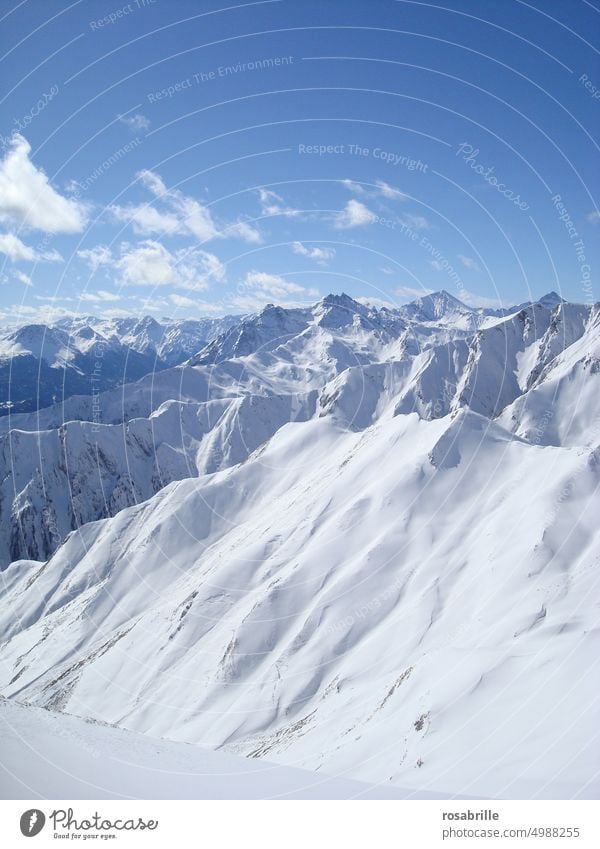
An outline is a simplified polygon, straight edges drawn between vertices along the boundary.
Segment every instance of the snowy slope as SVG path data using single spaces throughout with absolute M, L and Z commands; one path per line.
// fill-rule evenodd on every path
M 598 657 L 597 605 L 590 600 L 598 547 L 596 491 L 600 474 L 595 453 L 528 445 L 474 413 L 463 412 L 454 418 L 425 422 L 415 415 L 390 417 L 364 432 L 347 433 L 328 417 L 286 426 L 246 463 L 217 474 L 168 486 L 145 504 L 122 511 L 112 520 L 86 525 L 46 565 L 23 561 L 10 566 L 1 629 L 7 638 L 0 650 L 4 695 L 161 736 L 332 773 L 348 770 L 353 778 L 469 795 L 585 795 L 597 791 L 598 753 L 589 743 L 600 718 L 592 669 Z M 563 743 L 555 746 L 559 726 Z
M 214 752 L 200 747 L 153 738 L 0 699 L 0 799 L 42 798 L 75 800 L 128 798 L 149 799 L 365 799 L 437 798 L 443 794 L 417 794 L 394 787 L 366 785 L 341 777 L 335 777 Z
M 287 422 L 304 420 L 315 414 L 316 396 L 315 392 L 306 394 L 257 396 L 251 394 L 204 402 L 165 401 L 148 418 L 135 418 L 121 424 L 108 425 L 71 421 L 57 429 L 35 432 L 13 430 L 0 438 L 0 570 L 13 560 L 25 558 L 47 559 L 70 532 L 91 521 L 114 515 L 124 508 L 147 499 L 172 481 L 215 471 L 242 461 Z

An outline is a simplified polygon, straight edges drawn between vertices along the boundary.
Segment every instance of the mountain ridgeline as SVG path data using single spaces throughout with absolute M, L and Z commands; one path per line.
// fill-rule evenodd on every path
M 599 310 L 565 302 L 553 293 L 534 303 L 503 311 L 470 308 L 443 291 L 393 310 L 361 304 L 346 295 L 330 295 L 311 308 L 286 309 L 270 305 L 254 316 L 162 325 L 151 319 L 98 322 L 88 319 L 48 328 L 29 326 L 11 334 L 11 344 L 28 345 L 29 355 L 14 355 L 12 363 L 36 359 L 32 380 L 40 375 L 40 363 L 57 375 L 79 371 L 77 355 L 68 362 L 67 352 L 76 349 L 89 359 L 99 338 L 107 341 L 117 360 L 153 368 L 138 381 L 91 395 L 76 395 L 30 414 L 11 414 L 0 420 L 0 568 L 21 558 L 44 560 L 51 555 L 71 531 L 145 500 L 173 481 L 211 473 L 242 462 L 286 423 L 328 415 L 348 430 L 363 430 L 383 415 L 415 414 L 426 420 L 445 417 L 464 407 L 491 419 L 499 417 L 510 432 L 530 434 L 531 404 L 543 404 L 535 415 L 545 421 L 543 441 L 562 428 L 559 417 L 549 421 L 550 392 L 567 354 L 581 354 L 593 372 Z M 217 335 L 203 346 L 198 336 Z

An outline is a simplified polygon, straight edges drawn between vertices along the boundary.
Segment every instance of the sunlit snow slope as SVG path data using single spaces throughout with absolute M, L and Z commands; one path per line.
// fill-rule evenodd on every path
M 368 785 L 350 780 L 220 753 L 188 744 L 154 738 L 0 699 L 0 799 L 104 799 L 127 798 L 150 799 L 360 799 L 438 798 L 439 794 L 414 792 L 389 785 Z

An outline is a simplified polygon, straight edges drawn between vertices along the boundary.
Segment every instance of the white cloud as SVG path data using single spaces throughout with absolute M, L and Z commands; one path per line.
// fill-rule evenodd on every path
M 119 115 L 119 121 L 125 125 L 134 132 L 138 132 L 147 131 L 150 126 L 150 120 L 144 115 L 140 113 L 135 113 L 132 115 Z
M 143 204 L 122 206 L 114 205 L 109 207 L 110 211 L 117 220 L 132 225 L 134 232 L 144 235 L 152 234 L 171 235 L 180 232 L 181 224 L 178 217 L 169 213 L 162 213 L 152 206 Z
M 258 191 L 262 215 L 267 216 L 275 216 L 296 217 L 300 215 L 300 210 L 286 206 L 282 197 L 275 192 L 261 187 Z
M 255 291 L 259 291 L 272 297 L 278 299 L 285 297 L 290 294 L 304 294 L 315 290 L 307 290 L 298 284 L 288 281 L 281 276 L 257 271 L 251 271 L 246 274 L 244 281 L 246 286 Z
M 26 227 L 52 233 L 73 233 L 82 231 L 86 222 L 86 214 L 84 205 L 73 199 L 68 199 L 59 194 L 51 185 L 44 171 L 36 167 L 29 158 L 31 147 L 23 136 L 16 134 L 12 137 L 9 150 L 0 164 L 0 220 L 13 222 Z
M 430 260 L 429 263 L 431 267 L 435 270 L 440 272 L 444 270 L 444 265 L 438 260 Z
M 380 194 L 387 199 L 394 200 L 404 201 L 408 199 L 404 193 L 381 180 L 377 180 L 376 183 L 377 188 Z
M 386 275 L 390 276 L 394 274 L 394 269 L 388 266 L 380 267 L 380 271 Z
M 215 255 L 199 249 L 184 249 L 172 252 L 158 242 L 147 240 L 132 248 L 126 245 L 119 259 L 113 263 L 123 284 L 156 286 L 171 285 L 192 290 L 199 290 L 208 288 L 210 280 L 222 281 L 225 276 L 224 266 Z
M 348 178 L 341 180 L 342 185 L 343 185 L 350 191 L 358 195 L 367 195 L 368 193 L 367 189 L 361 184 L 354 181 Z
M 178 215 L 181 223 L 182 230 L 192 234 L 202 241 L 207 241 L 217 237 L 220 233 L 209 209 L 197 201 L 178 192 L 171 192 L 168 196 L 169 202 Z
M 428 221 L 424 216 L 405 213 L 403 216 L 404 223 L 410 227 L 417 230 L 426 229 L 430 229 L 430 225 Z
M 34 295 L 36 300 L 48 302 L 53 303 L 61 303 L 72 302 L 76 299 L 68 296 L 56 295 L 47 296 L 39 295 Z
M 99 290 L 96 292 L 86 292 L 81 295 L 79 300 L 97 303 L 118 301 L 122 299 L 117 293 L 109 292 L 105 290 Z
M 313 260 L 322 265 L 326 264 L 330 260 L 335 256 L 335 249 L 331 248 L 308 247 L 296 240 L 292 245 L 292 249 L 294 253 L 301 255 Z
M 238 237 L 249 243 L 259 244 L 264 240 L 259 230 L 248 222 L 243 220 L 238 220 L 230 224 L 225 226 L 219 235 L 226 236 L 233 236 Z
M 458 257 L 460 261 L 467 269 L 479 272 L 481 271 L 481 269 L 477 262 L 471 257 L 463 255 L 459 255 Z
M 224 282 L 226 275 L 225 267 L 218 257 L 212 253 L 198 249 L 184 249 L 176 252 L 178 263 L 183 258 L 185 261 L 183 268 L 195 269 L 194 277 L 199 271 L 207 283 L 211 280 L 219 282 Z M 184 288 L 197 288 L 194 286 L 184 286 Z
M 127 241 L 121 243 L 119 256 L 115 257 L 107 246 L 99 245 L 91 249 L 78 251 L 77 255 L 86 262 L 94 273 L 101 265 L 116 272 L 121 282 L 126 285 L 145 285 L 154 286 L 171 285 L 192 290 L 206 289 L 212 280 L 222 282 L 225 278 L 225 267 L 216 255 L 198 248 L 185 248 L 172 252 L 160 243 L 153 240 L 145 240 L 132 247 Z
M 143 169 L 135 175 L 151 193 L 158 197 L 169 193 L 165 183 L 159 175 L 147 169 Z
M 347 189 L 357 195 L 375 198 L 376 197 L 383 197 L 389 200 L 394 200 L 403 201 L 408 200 L 408 197 L 398 189 L 391 186 L 383 180 L 377 179 L 375 183 L 375 188 L 369 187 L 348 179 L 340 181 Z
M 138 316 L 141 313 L 145 314 L 150 313 L 160 313 L 164 315 L 170 310 L 170 301 L 166 298 L 153 296 L 138 299 L 134 298 L 140 305 L 137 311 Z
M 34 307 L 23 304 L 13 304 L 0 311 L 0 318 L 11 321 L 16 326 L 21 325 L 26 322 L 33 322 L 43 324 L 50 324 L 59 319 L 70 317 L 77 317 L 81 314 L 70 310 L 63 307 L 55 307 L 50 304 Z
M 215 303 L 206 301 L 195 297 L 193 300 L 194 307 L 200 315 L 209 315 L 222 316 L 226 314 L 228 310 L 222 303 L 218 302 Z
M 600 212 L 597 210 L 593 210 L 593 211 L 589 213 L 587 217 L 587 221 L 590 223 L 599 223 L 600 221 Z
M 100 266 L 110 265 L 112 261 L 112 254 L 110 249 L 106 246 L 102 245 L 98 245 L 91 249 L 82 250 L 77 252 L 77 256 L 86 262 L 90 267 L 94 274 Z
M 335 229 L 347 229 L 364 226 L 373 222 L 377 216 L 361 202 L 351 198 L 346 205 L 344 209 L 335 215 L 334 222 Z
M 260 232 L 248 222 L 242 219 L 231 222 L 221 221 L 215 218 L 207 206 L 178 190 L 169 190 L 159 175 L 149 170 L 143 170 L 138 173 L 138 178 L 144 187 L 153 195 L 163 208 L 157 208 L 151 204 L 112 205 L 109 210 L 117 220 L 131 224 L 135 232 L 141 235 L 193 235 L 202 243 L 218 238 L 240 238 L 249 243 L 259 243 L 262 238 Z
M 6 255 L 14 262 L 21 261 L 35 261 L 36 253 L 34 249 L 26 245 L 13 234 L 7 233 L 5 234 L 0 234 L 0 252 Z
M 33 286 L 32 281 L 30 277 L 22 272 L 18 270 L 14 272 L 14 277 L 25 286 Z
M 262 215 L 276 215 L 280 213 L 283 203 L 283 199 L 275 192 L 262 188 L 261 187 L 258 191 Z
M 59 262 L 64 260 L 57 250 L 43 251 L 39 251 L 21 241 L 18 237 L 11 233 L 0 234 L 0 252 L 9 257 L 13 262 L 26 261 L 32 262 L 37 261 Z
M 398 296 L 401 300 L 410 301 L 421 298 L 433 293 L 435 290 L 424 288 L 400 287 L 394 291 L 394 294 Z
M 500 308 L 508 305 L 503 303 L 501 299 L 482 296 L 470 292 L 462 288 L 458 294 L 459 299 L 466 304 L 472 307 L 479 308 Z
M 197 306 L 196 301 L 188 297 L 175 294 L 170 294 L 170 300 L 175 306 L 183 308 L 194 308 Z
M 254 270 L 247 273 L 243 282 L 246 292 L 244 296 L 235 298 L 231 303 L 236 308 L 251 311 L 261 307 L 270 302 L 275 302 L 283 306 L 294 306 L 319 296 L 318 290 L 311 288 L 306 288 L 279 275 Z
M 173 255 L 161 244 L 148 239 L 135 248 L 125 251 L 121 257 L 115 261 L 114 266 L 121 274 L 122 282 L 126 284 L 143 285 L 149 285 L 153 286 L 171 284 L 176 283 L 176 275 Z

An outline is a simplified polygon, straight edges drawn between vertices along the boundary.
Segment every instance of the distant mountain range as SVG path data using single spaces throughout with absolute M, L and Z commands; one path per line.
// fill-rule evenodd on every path
M 127 318 L 106 320 L 92 318 L 64 319 L 52 325 L 30 324 L 0 334 L 0 416 L 10 413 L 29 412 L 63 400 L 75 394 L 92 394 L 138 379 L 144 375 L 181 363 L 239 319 L 235 318 L 172 321 L 167 319 L 160 321 L 147 316 L 139 320 Z

